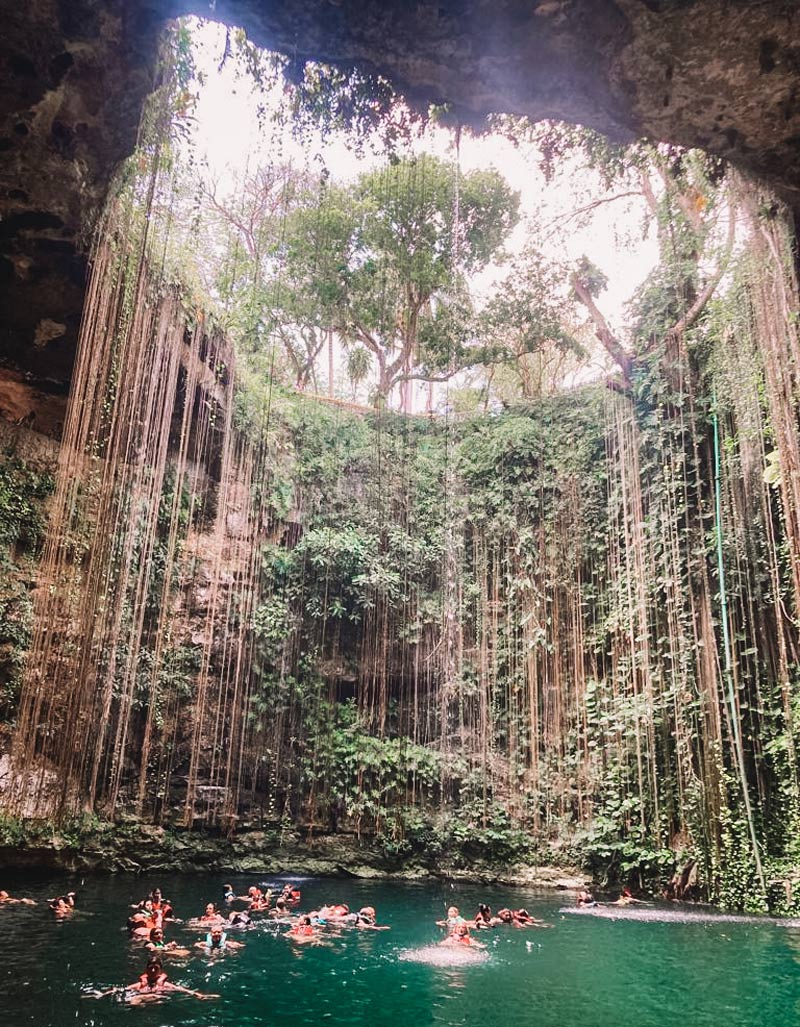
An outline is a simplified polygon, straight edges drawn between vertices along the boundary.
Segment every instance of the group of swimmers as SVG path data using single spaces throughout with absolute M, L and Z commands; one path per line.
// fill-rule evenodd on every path
M 635 904 L 647 904 L 646 902 L 633 896 L 629 888 L 624 886 L 618 898 L 612 902 L 602 903 L 602 905 L 623 906 L 627 906 Z M 577 892 L 576 899 L 576 905 L 580 908 L 587 908 L 601 905 L 586 888 L 582 888 Z
M 502 926 L 511 926 L 517 928 L 544 928 L 552 926 L 532 916 L 523 908 L 515 910 L 504 908 L 493 914 L 489 905 L 480 902 L 476 913 L 472 920 L 468 920 L 461 916 L 459 909 L 453 905 L 448 908 L 446 918 L 437 922 L 437 926 L 445 928 L 446 936 L 440 944 L 446 946 L 467 946 L 481 948 L 486 947 L 472 936 L 471 930 L 488 930 Z
M 46 900 L 49 907 L 58 919 L 62 918 L 71 914 L 75 907 L 75 892 L 71 891 L 61 895 Z M 0 904 L 14 904 L 37 905 L 36 901 L 28 897 L 14 897 L 4 890 L 0 890 Z
M 346 928 L 378 931 L 389 930 L 388 926 L 379 924 L 375 907 L 368 904 L 354 911 L 345 903 L 328 902 L 307 913 L 295 912 L 301 901 L 301 892 L 293 883 L 287 883 L 273 901 L 273 890 L 253 885 L 243 894 L 238 896 L 230 884 L 225 884 L 223 892 L 224 913 L 210 901 L 201 915 L 183 922 L 177 919 L 172 904 L 157 887 L 132 907 L 127 923 L 129 938 L 142 942 L 149 955 L 145 971 L 131 984 L 94 993 L 95 997 L 120 993 L 128 1003 L 139 1005 L 172 993 L 183 993 L 199 999 L 219 998 L 171 982 L 164 968 L 165 958 L 189 958 L 193 951 L 213 956 L 242 949 L 246 944 L 231 937 L 231 932 L 240 932 L 254 926 L 254 919 L 270 920 L 289 927 L 284 937 L 294 943 L 325 944 L 324 937 L 334 935 Z M 472 919 L 462 917 L 457 907 L 450 906 L 444 919 L 436 922 L 446 933 L 440 945 L 485 948 L 472 934 L 505 926 L 522 929 L 552 926 L 534 917 L 525 909 L 503 908 L 494 913 L 489 905 L 480 902 Z M 167 926 L 181 923 L 186 930 L 201 930 L 206 937 L 188 946 L 166 938 Z M 47 900 L 57 919 L 69 916 L 75 907 L 75 892 Z M 32 898 L 15 898 L 0 890 L 0 903 L 36 904 Z M 583 888 L 577 895 L 577 905 L 594 905 L 594 897 Z M 637 901 L 625 888 L 617 904 Z

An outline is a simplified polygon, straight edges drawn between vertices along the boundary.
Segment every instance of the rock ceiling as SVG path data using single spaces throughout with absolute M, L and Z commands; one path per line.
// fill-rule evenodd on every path
M 2 0 L 3 33 L 0 43 L 0 293 L 0 362 L 39 386 L 62 390 L 70 375 L 84 289 L 88 227 L 102 203 L 115 167 L 133 146 L 142 103 L 151 81 L 158 32 L 168 18 L 188 12 L 243 26 L 254 41 L 295 55 L 356 64 L 382 73 L 416 105 L 448 101 L 465 121 L 476 123 L 488 112 L 505 112 L 576 120 L 620 138 L 642 135 L 709 149 L 776 186 L 796 211 L 800 209 L 800 4 L 789 0 L 333 0 L 140 0 Z

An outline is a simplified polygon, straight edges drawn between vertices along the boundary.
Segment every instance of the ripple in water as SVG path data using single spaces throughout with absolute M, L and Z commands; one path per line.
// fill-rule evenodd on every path
M 485 950 L 463 946 L 459 947 L 451 946 L 432 945 L 414 949 L 401 950 L 398 954 L 399 961 L 421 963 L 428 965 L 445 967 L 474 965 L 488 961 L 490 955 Z

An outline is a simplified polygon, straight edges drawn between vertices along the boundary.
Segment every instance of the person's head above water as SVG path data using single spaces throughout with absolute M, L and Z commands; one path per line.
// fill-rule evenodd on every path
M 163 973 L 163 967 L 160 959 L 154 958 L 149 960 L 146 967 L 145 973 L 148 979 L 154 981 Z
M 163 928 L 155 926 L 151 929 L 150 934 L 150 941 L 158 941 L 163 940 L 164 934 Z
M 448 919 L 460 916 L 458 907 L 452 906 L 447 909 L 447 915 Z

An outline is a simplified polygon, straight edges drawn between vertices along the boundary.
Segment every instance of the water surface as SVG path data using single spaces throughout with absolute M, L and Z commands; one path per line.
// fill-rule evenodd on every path
M 44 1027 L 250 1027 L 257 1025 L 335 1027 L 439 1027 L 676 1027 L 781 1027 L 800 1022 L 800 929 L 763 921 L 733 921 L 694 915 L 686 919 L 605 918 L 562 911 L 567 895 L 458 884 L 402 884 L 323 879 L 302 882 L 303 909 L 328 901 L 376 905 L 380 921 L 392 927 L 386 932 L 346 932 L 323 947 L 299 948 L 282 936 L 285 929 L 265 923 L 244 935 L 246 949 L 214 960 L 201 955 L 167 963 L 172 981 L 223 996 L 212 1003 L 175 995 L 154 1006 L 131 1008 L 113 997 L 83 998 L 86 991 L 135 981 L 147 960 L 142 945 L 129 941 L 123 926 L 131 905 L 158 883 L 183 917 L 196 916 L 207 901 L 220 901 L 225 880 L 240 892 L 265 877 L 182 876 L 38 877 L 16 874 L 0 882 L 10 893 L 42 899 L 74 888 L 79 906 L 71 919 L 56 924 L 47 907 L 0 906 L 4 951 L 0 981 L 2 1027 L 30 1024 Z M 480 900 L 497 908 L 522 905 L 554 925 L 548 930 L 499 929 L 479 935 L 488 944 L 486 961 L 454 966 L 442 965 L 430 948 L 442 937 L 434 923 L 452 903 L 471 916 Z M 190 944 L 200 936 L 179 926 L 168 928 L 168 937 Z

